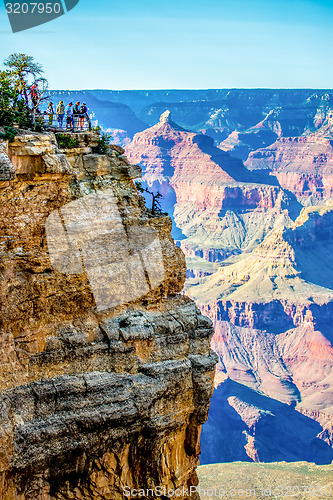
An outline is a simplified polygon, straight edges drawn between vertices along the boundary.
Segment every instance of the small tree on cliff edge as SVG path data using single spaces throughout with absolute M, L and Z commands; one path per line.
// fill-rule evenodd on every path
M 5 125 L 9 126 L 15 121 L 16 115 L 15 110 L 12 104 L 16 101 L 17 97 L 17 93 L 14 88 L 8 73 L 4 71 L 0 71 L 0 125 Z
M 13 79 L 16 92 L 17 91 L 24 96 L 27 108 L 29 106 L 29 95 L 31 86 L 39 80 L 44 72 L 42 65 L 34 61 L 34 58 L 25 54 L 12 53 L 4 62 L 4 66 L 8 68 L 9 73 Z
M 23 54 L 13 53 L 4 62 L 4 66 L 8 68 L 6 72 L 1 72 L 3 76 L 10 80 L 11 84 L 11 88 L 15 95 L 12 99 L 11 106 L 16 108 L 35 124 L 35 118 L 36 112 L 41 101 L 47 98 L 45 95 L 48 89 L 48 82 L 42 75 L 44 72 L 42 65 L 36 62 L 33 57 Z M 35 89 L 35 98 L 32 98 L 32 90 L 33 85 Z

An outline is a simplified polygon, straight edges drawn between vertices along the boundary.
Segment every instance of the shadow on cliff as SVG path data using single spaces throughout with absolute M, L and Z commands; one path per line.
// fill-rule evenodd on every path
M 202 426 L 200 465 L 215 463 L 238 461 L 251 461 L 245 450 L 246 442 L 246 437 L 244 433 L 247 427 L 238 413 L 229 404 L 227 400 L 228 395 L 221 392 L 220 387 L 215 389 L 212 397 L 207 422 Z
M 254 320 L 253 322 L 247 322 L 241 321 L 238 318 L 240 303 L 228 300 L 228 301 L 219 300 L 217 303 L 218 307 L 217 321 L 230 321 L 234 326 L 241 327 L 254 328 L 258 330 L 265 330 L 276 335 L 295 327 L 293 318 L 286 311 L 284 306 L 279 299 L 274 299 L 267 302 L 251 302 L 251 310 Z M 236 318 L 233 314 L 237 311 Z
M 320 424 L 296 411 L 293 407 L 263 395 L 250 388 L 232 380 L 228 379 L 214 391 L 207 421 L 203 426 L 201 438 L 201 451 L 200 464 L 253 460 L 247 455 L 244 447 L 247 441 L 245 436 L 250 436 L 251 446 L 251 455 L 256 456 L 258 461 L 264 462 L 287 461 L 285 462 L 303 461 L 314 462 L 319 465 L 330 464 L 333 458 L 333 449 L 327 444 L 316 436 L 323 430 Z
M 284 234 L 286 238 L 294 248 L 296 261 L 302 274 L 302 278 L 310 282 L 326 288 L 333 289 L 333 239 L 332 235 L 333 219 L 333 212 L 331 211 L 321 215 L 315 212 L 309 215 L 309 219 L 293 230 L 291 229 L 286 230 Z
M 214 146 L 214 141 L 209 137 L 205 135 L 197 135 L 193 140 L 200 148 L 203 153 L 208 154 L 217 165 L 237 182 L 269 185 L 278 187 L 286 193 L 289 199 L 288 209 L 290 217 L 295 220 L 303 207 L 297 200 L 296 196 L 290 191 L 282 188 L 276 176 L 268 170 L 252 171 L 247 169 L 240 158 L 234 157 Z
M 214 146 L 214 141 L 211 137 L 201 134 L 199 134 L 193 138 L 193 142 L 198 145 L 202 152 L 210 156 L 213 161 L 224 171 L 233 178 L 236 182 L 243 182 L 256 183 L 256 176 L 244 166 L 242 161 L 240 159 L 230 156 L 230 154 L 225 152 Z

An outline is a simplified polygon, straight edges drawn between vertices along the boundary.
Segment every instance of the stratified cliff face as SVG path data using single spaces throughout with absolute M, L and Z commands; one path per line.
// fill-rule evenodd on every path
M 154 216 L 147 210 L 131 179 L 141 176 L 141 170 L 114 151 L 104 156 L 93 152 L 98 145 L 96 134 L 78 134 L 79 148 L 60 151 L 54 135 L 20 133 L 10 145 L 2 144 L 0 154 L 0 272 L 1 276 L 0 357 L 1 361 L 0 496 L 7 499 L 124 499 L 123 488 L 186 488 L 197 481 L 195 470 L 198 462 L 200 429 L 207 416 L 212 389 L 216 356 L 210 349 L 210 339 L 213 333 L 211 321 L 202 315 L 191 300 L 181 295 L 186 273 L 184 256 L 171 239 L 171 219 L 166 216 Z M 60 268 L 52 262 L 45 226 L 51 214 L 61 214 L 63 224 L 67 207 L 102 194 L 114 197 L 117 209 L 106 218 L 121 222 L 128 239 L 137 231 L 156 235 L 163 262 L 163 276 L 154 287 L 151 275 L 145 271 L 150 287 L 144 294 L 111 308 L 102 309 L 93 292 L 87 263 L 100 257 L 99 249 L 93 245 L 82 255 L 86 272 L 79 272 L 80 262 L 60 261 Z M 139 249 L 130 247 L 128 259 L 141 255 L 147 242 L 140 240 Z M 83 233 L 90 214 L 82 210 L 79 221 Z M 62 252 L 67 240 L 61 236 L 56 241 Z M 178 498 L 188 498 L 186 492 Z
M 202 440 L 203 453 L 202 462 L 207 463 L 238 459 L 251 459 L 257 461 L 306 460 L 329 464 L 332 459 L 333 396 L 332 391 L 333 355 L 331 319 L 333 315 L 333 277 L 332 273 L 333 249 L 330 231 L 333 221 L 333 210 L 329 206 L 316 209 L 304 209 L 292 229 L 275 231 L 249 254 L 243 254 L 236 263 L 226 261 L 218 271 L 208 277 L 188 280 L 187 293 L 199 302 L 202 311 L 211 317 L 216 327 L 212 345 L 220 360 L 209 420 L 203 431 Z M 211 439 L 217 432 L 219 443 L 214 450 L 210 447 Z M 220 425 L 216 414 L 226 415 L 226 421 Z M 225 438 L 226 432 L 229 436 L 227 445 Z
M 255 126 L 243 131 L 235 130 L 223 141 L 218 146 L 218 147 L 236 157 L 245 161 L 253 150 L 269 146 L 277 140 L 277 133 L 272 130 L 266 120 L 264 120 Z
M 187 257 L 188 279 L 185 288 L 187 294 L 196 300 L 202 313 L 210 317 L 216 330 L 211 345 L 219 357 L 214 393 L 207 423 L 203 426 L 201 463 L 221 462 L 239 460 L 269 461 L 284 460 L 306 460 L 329 464 L 333 458 L 332 443 L 332 377 L 333 367 L 332 344 L 333 291 L 331 230 L 333 223 L 331 204 L 304 209 L 293 194 L 279 186 L 274 175 L 267 175 L 267 167 L 251 173 L 233 167 L 233 159 L 226 154 L 220 157 L 210 149 L 210 162 L 214 161 L 216 167 L 208 166 L 201 139 L 194 141 L 193 133 L 179 130 L 181 150 L 173 151 L 175 144 L 168 140 L 173 137 L 177 126 L 169 120 L 167 129 L 162 115 L 160 123 L 136 136 L 128 148 L 130 157 L 144 167 L 144 179 L 156 189 L 168 186 L 167 196 L 174 189 L 171 212 L 182 233 L 181 245 Z M 330 129 L 327 108 L 317 113 L 315 143 L 327 143 L 326 135 Z M 281 148 L 279 162 L 288 151 L 289 144 L 309 144 L 310 135 L 305 139 L 279 141 Z M 148 146 L 154 139 L 156 146 L 154 157 L 150 156 Z M 307 198 L 301 185 L 302 201 Z M 277 118 L 278 113 L 269 117 L 272 122 Z M 322 172 L 322 166 L 316 170 Z
M 172 214 L 177 227 L 186 238 L 182 240 L 182 247 L 187 256 L 205 257 L 212 261 L 221 261 L 232 254 L 238 253 L 244 249 L 250 248 L 266 234 L 285 219 L 289 220 L 287 209 L 294 207 L 294 200 L 276 186 L 257 183 L 258 178 L 245 168 L 241 161 L 214 147 L 212 139 L 203 135 L 185 131 L 171 120 L 170 114 L 167 112 L 161 116 L 159 123 L 143 132 L 136 134 L 131 144 L 126 147 L 126 153 L 131 161 L 138 163 L 144 168 L 143 180 L 154 189 L 160 191 L 166 200 L 162 207 Z
M 304 204 L 314 204 L 322 202 L 333 196 L 333 140 L 318 134 L 312 134 L 307 136 L 287 138 L 280 138 L 273 144 L 270 147 L 251 152 L 245 164 L 250 170 L 265 170 L 271 172 L 278 180 L 281 187 L 289 190 L 295 194 L 298 200 Z

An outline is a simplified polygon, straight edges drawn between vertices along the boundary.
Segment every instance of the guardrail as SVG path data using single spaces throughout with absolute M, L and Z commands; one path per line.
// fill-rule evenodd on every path
M 43 122 L 45 126 L 53 127 L 62 130 L 74 132 L 87 131 L 91 131 L 91 121 L 88 114 L 82 115 L 72 115 L 70 122 L 65 115 L 63 116 L 55 114 L 54 115 L 50 115 L 44 112 L 42 115 Z

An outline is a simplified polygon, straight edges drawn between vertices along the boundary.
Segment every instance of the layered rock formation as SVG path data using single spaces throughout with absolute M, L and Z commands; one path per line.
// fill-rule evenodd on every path
M 106 156 L 95 153 L 99 139 L 97 134 L 77 134 L 78 148 L 60 151 L 54 134 L 22 133 L 9 145 L 2 144 L 0 190 L 1 349 L 0 492 L 6 499 L 123 499 L 123 488 L 182 488 L 197 483 L 195 470 L 198 462 L 200 429 L 207 416 L 216 359 L 210 348 L 212 322 L 202 316 L 191 300 L 180 294 L 185 278 L 185 258 L 171 238 L 171 219 L 166 216 L 155 216 L 147 209 L 132 180 L 141 176 L 140 169 L 112 150 Z M 150 271 L 146 269 L 142 279 L 148 279 L 144 293 L 111 308 L 101 308 L 92 289 L 89 262 L 96 262 L 109 247 L 97 240 L 88 246 L 89 252 L 77 243 L 71 247 L 73 234 L 82 242 L 90 220 L 89 212 L 82 209 L 85 200 L 103 200 L 106 196 L 115 200 L 114 210 L 104 215 L 106 222 L 122 226 L 114 263 L 121 266 L 123 257 L 144 263 L 146 241 L 137 241 L 137 234 L 154 235 L 153 248 L 160 249 L 163 265 L 163 277 L 155 285 Z M 55 240 L 46 237 L 47 220 L 67 224 L 67 233 L 51 225 Z M 65 218 L 70 206 L 81 208 L 77 222 Z M 60 260 L 55 261 L 51 244 L 58 244 Z M 101 204 L 98 216 L 103 217 L 104 209 Z M 125 296 L 134 284 L 129 281 Z M 93 226 L 101 224 L 96 217 Z
M 232 155 L 245 161 L 253 150 L 255 150 L 269 146 L 276 141 L 277 135 L 270 127 L 266 119 L 255 126 L 243 131 L 235 130 L 223 141 L 217 146 L 222 149 L 222 150 L 228 152 Z
M 284 231 L 276 230 L 250 253 L 240 256 L 237 262 L 225 261 L 218 271 L 208 277 L 188 280 L 187 293 L 201 303 L 201 309 L 213 319 L 216 330 L 212 345 L 221 358 L 216 381 L 217 390 L 212 400 L 210 419 L 203 432 L 203 461 L 207 463 L 246 457 L 256 461 L 305 460 L 328 463 L 332 460 L 333 395 L 332 390 L 333 357 L 331 320 L 333 313 L 332 240 L 329 230 L 332 226 L 333 212 L 330 206 L 318 209 L 304 210 L 296 221 L 294 227 Z M 216 415 L 224 412 L 231 417 L 231 422 L 239 422 L 229 432 L 229 445 L 225 448 L 223 430 L 233 426 L 226 421 L 220 429 Z M 221 443 L 211 452 L 209 444 L 216 430 Z M 240 447 L 240 431 L 243 435 Z
M 241 161 L 214 147 L 212 139 L 201 134 L 197 134 L 184 130 L 171 120 L 170 114 L 167 112 L 162 115 L 159 123 L 143 132 L 136 134 L 131 144 L 126 147 L 126 153 L 131 161 L 138 163 L 144 168 L 143 180 L 154 190 L 158 190 L 163 194 L 162 206 L 172 214 L 176 225 L 181 231 L 182 247 L 187 256 L 207 257 L 211 260 L 221 261 L 231 254 L 238 253 L 243 249 L 250 248 L 274 227 L 290 217 L 286 208 L 294 209 L 294 200 L 279 188 L 271 185 L 257 183 L 258 178 L 245 169 Z
M 280 138 L 273 144 L 267 148 L 257 150 L 250 153 L 245 165 L 252 170 L 263 170 L 271 173 L 278 179 L 280 186 L 294 193 L 299 201 L 304 204 L 316 204 L 325 201 L 333 196 L 333 138 L 326 138 L 321 134 L 312 134 L 307 136 L 286 138 Z
M 332 459 L 332 339 L 331 320 L 333 312 L 332 248 L 331 229 L 333 221 L 331 204 L 304 209 L 293 194 L 277 185 L 275 175 L 267 175 L 267 169 L 257 171 L 254 178 L 228 155 L 219 156 L 211 143 L 210 149 L 201 146 L 208 140 L 181 129 L 165 113 L 158 124 L 137 135 L 127 149 L 130 159 L 143 165 L 145 182 L 155 189 L 165 190 L 173 217 L 182 233 L 180 243 L 187 257 L 188 275 L 186 293 L 195 298 L 202 312 L 212 319 L 215 329 L 212 345 L 220 360 L 215 380 L 216 387 L 207 424 L 203 427 L 201 460 L 205 463 L 238 460 L 270 461 L 279 460 L 307 460 L 328 464 Z M 322 108 L 322 116 L 318 111 L 316 141 L 322 140 L 329 129 L 327 109 Z M 280 140 L 282 156 L 282 145 L 290 142 Z

